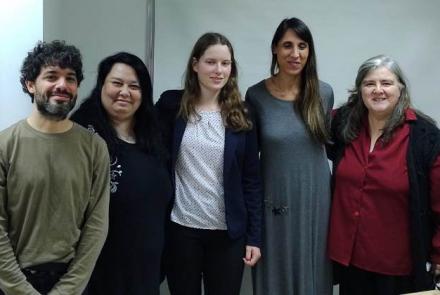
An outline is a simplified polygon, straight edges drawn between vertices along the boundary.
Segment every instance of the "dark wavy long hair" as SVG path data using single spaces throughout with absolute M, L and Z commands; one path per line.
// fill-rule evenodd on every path
M 162 143 L 159 124 L 157 115 L 153 105 L 151 79 L 147 68 L 142 60 L 138 57 L 132 54 L 125 52 L 120 52 L 104 59 L 99 63 L 96 85 L 77 111 L 71 117 L 72 120 L 77 122 L 87 128 L 93 127 L 107 143 L 110 155 L 114 155 L 118 153 L 118 147 L 119 143 L 116 132 L 112 125 L 108 116 L 101 102 L 101 92 L 106 78 L 115 63 L 120 63 L 125 64 L 131 67 L 135 72 L 138 79 L 141 90 L 141 103 L 134 115 L 134 132 L 136 139 L 136 143 L 144 152 L 149 153 L 161 160 L 163 160 L 165 156 L 164 148 Z
M 202 35 L 197 41 L 194 46 L 188 61 L 186 69 L 184 87 L 184 92 L 180 109 L 178 114 L 187 121 L 192 116 L 198 117 L 195 107 L 200 98 L 201 92 L 197 74 L 193 69 L 193 62 L 201 57 L 209 47 L 218 44 L 227 46 L 231 55 L 231 72 L 228 81 L 221 90 L 218 99 L 221 110 L 221 114 L 226 126 L 236 131 L 247 130 L 252 129 L 252 123 L 248 117 L 247 110 L 244 105 L 238 87 L 237 76 L 237 64 L 234 56 L 234 52 L 231 44 L 226 37 L 218 33 L 209 32 Z
M 271 73 L 272 77 L 278 74 L 279 69 L 276 55 L 273 50 L 278 44 L 288 30 L 295 32 L 297 36 L 308 44 L 309 50 L 308 58 L 305 66 L 301 73 L 301 81 L 299 99 L 295 105 L 301 116 L 311 136 L 319 142 L 324 143 L 328 142 L 330 138 L 329 129 L 326 118 L 319 89 L 319 81 L 317 71 L 317 65 L 313 39 L 311 32 L 304 22 L 297 18 L 282 19 L 282 21 L 277 28 L 273 37 L 271 45 L 272 52 Z

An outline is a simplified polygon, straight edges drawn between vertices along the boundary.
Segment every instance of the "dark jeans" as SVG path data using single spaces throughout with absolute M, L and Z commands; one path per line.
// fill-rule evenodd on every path
M 28 282 L 39 292 L 42 294 L 47 294 L 59 280 L 66 272 L 68 267 L 68 263 L 46 263 L 44 264 L 38 265 L 22 269 L 22 271 L 26 277 Z M 0 295 L 4 295 L 4 294 L 0 289 Z
M 243 260 L 245 253 L 245 246 L 244 237 L 237 240 L 231 240 L 228 236 L 227 232 L 223 230 L 213 230 L 195 229 L 181 226 L 173 222 L 170 228 L 170 236 L 168 252 L 170 262 L 167 277 L 169 289 L 172 295 L 201 295 L 201 282 L 203 278 L 204 295 L 238 295 L 240 292 L 244 265 Z
M 373 294 L 378 295 L 396 295 L 404 293 L 409 293 L 414 291 L 411 276 L 399 276 L 385 275 L 360 269 L 356 267 L 352 266 L 347 267 L 337 264 L 337 268 L 340 276 L 340 290 L 339 288 L 340 295 L 369 295 Z

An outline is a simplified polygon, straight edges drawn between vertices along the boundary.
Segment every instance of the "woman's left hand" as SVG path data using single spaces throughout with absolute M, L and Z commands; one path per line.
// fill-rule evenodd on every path
M 244 263 L 247 265 L 252 267 L 253 266 L 257 263 L 261 256 L 260 248 L 253 246 L 246 246 L 246 251 L 245 256 L 243 259 Z

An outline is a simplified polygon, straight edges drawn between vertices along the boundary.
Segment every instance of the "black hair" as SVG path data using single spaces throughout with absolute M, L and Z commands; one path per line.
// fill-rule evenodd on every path
M 272 76 L 278 75 L 279 67 L 277 60 L 277 55 L 274 50 L 287 31 L 292 30 L 297 36 L 308 44 L 309 52 L 307 61 L 304 68 L 301 73 L 300 96 L 298 103 L 294 105 L 299 111 L 304 121 L 311 136 L 320 143 L 326 143 L 330 140 L 328 121 L 327 123 L 325 112 L 323 108 L 321 96 L 319 88 L 319 80 L 317 70 L 317 63 L 312 33 L 306 24 L 298 18 L 293 17 L 282 20 L 278 26 L 274 34 L 271 45 L 272 55 L 272 59 L 270 71 Z
M 35 81 L 40 73 L 42 68 L 48 66 L 58 66 L 64 69 L 69 68 L 75 71 L 78 87 L 83 79 L 82 62 L 82 58 L 79 49 L 72 45 L 67 45 L 63 40 L 55 40 L 51 42 L 39 41 L 32 51 L 30 51 L 24 60 L 21 70 L 20 82 L 22 86 L 23 91 L 31 96 L 31 101 L 34 102 L 34 95 L 27 90 L 26 81 Z
M 88 97 L 84 101 L 76 112 L 72 115 L 71 119 L 86 127 L 92 126 L 106 142 L 111 156 L 118 153 L 119 140 L 101 101 L 101 93 L 106 77 L 116 63 L 121 63 L 130 66 L 135 72 L 138 79 L 141 90 L 141 103 L 134 115 L 135 124 L 133 129 L 136 139 L 136 143 L 144 152 L 149 153 L 161 160 L 165 159 L 165 153 L 162 141 L 158 119 L 153 103 L 152 94 L 152 86 L 150 76 L 147 68 L 142 60 L 138 57 L 132 54 L 125 52 L 120 52 L 105 58 L 101 61 L 98 67 L 98 72 L 97 81 L 95 86 Z

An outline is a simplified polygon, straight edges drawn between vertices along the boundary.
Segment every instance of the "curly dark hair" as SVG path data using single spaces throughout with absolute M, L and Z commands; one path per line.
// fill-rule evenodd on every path
M 112 156 L 117 155 L 119 151 L 119 145 L 116 132 L 113 127 L 102 104 L 101 97 L 101 92 L 106 78 L 116 63 L 122 63 L 131 67 L 136 73 L 141 89 L 142 98 L 141 103 L 134 115 L 135 120 L 134 131 L 137 144 L 143 151 L 152 155 L 161 160 L 166 160 L 166 155 L 162 140 L 158 118 L 153 104 L 151 79 L 147 68 L 142 60 L 138 57 L 127 52 L 120 52 L 102 59 L 98 67 L 98 72 L 96 84 L 90 94 L 82 103 L 77 111 L 72 114 L 71 119 L 76 122 L 86 127 L 90 124 L 107 143 L 109 151 Z
M 33 103 L 34 99 L 33 94 L 29 92 L 26 85 L 26 81 L 35 81 L 40 73 L 42 68 L 48 66 L 58 66 L 64 69 L 69 68 L 75 71 L 77 82 L 78 80 L 78 87 L 83 79 L 82 64 L 82 58 L 79 49 L 72 45 L 67 45 L 63 40 L 56 40 L 49 42 L 39 41 L 32 51 L 28 52 L 27 56 L 24 60 L 21 70 L 20 82 L 22 86 L 23 91 L 31 96 Z

